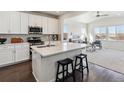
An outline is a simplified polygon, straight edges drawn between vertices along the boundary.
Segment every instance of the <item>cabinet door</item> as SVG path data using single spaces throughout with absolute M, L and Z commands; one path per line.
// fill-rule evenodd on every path
M 10 12 L 5 11 L 1 11 L 0 14 L 0 34 L 9 34 L 10 29 L 9 31 L 10 23 L 9 25 L 10 19 L 10 15 L 9 17 L 10 13 L 9 15 Z
M 59 24 L 57 19 L 54 19 L 54 27 L 53 25 L 54 29 L 54 34 L 59 34 L 59 26 L 58 28 Z
M 19 34 L 28 34 L 28 14 L 25 13 L 21 13 L 21 33 Z
M 58 34 L 58 20 L 53 18 L 48 18 L 48 33 L 51 34 Z
M 15 49 L 16 53 L 15 54 L 15 60 L 16 62 L 25 60 L 29 59 L 29 44 L 17 44 L 16 46 L 15 44 Z
M 52 18 L 48 18 L 48 34 L 53 34 L 53 29 L 54 31 L 53 26 L 54 22 Z
M 34 26 L 34 15 L 29 14 L 29 26 Z
M 30 14 L 29 17 L 29 26 L 37 26 L 41 27 L 42 25 L 41 16 L 33 15 Z
M 48 19 L 47 21 L 48 18 L 46 17 L 42 17 L 42 22 L 43 34 L 48 34 L 48 30 L 47 27 L 48 29 L 47 23 Z
M 35 16 L 35 23 L 36 25 L 34 26 L 42 27 L 42 17 L 40 16 Z
M 8 46 L 4 45 L 6 46 L 0 46 L 0 65 L 6 65 L 4 64 L 14 63 L 14 46 Z
M 11 12 L 10 15 L 10 30 L 11 34 L 20 34 L 21 30 L 20 32 L 20 22 L 21 24 L 20 19 L 20 13 L 18 12 Z

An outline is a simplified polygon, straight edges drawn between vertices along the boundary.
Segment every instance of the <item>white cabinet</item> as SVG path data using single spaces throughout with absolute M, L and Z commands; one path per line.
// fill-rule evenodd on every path
M 58 34 L 58 20 L 54 18 L 48 18 L 48 33 L 51 34 Z
M 15 62 L 14 61 L 14 46 L 12 45 L 6 45 L 8 46 L 4 45 L 1 45 L 0 48 L 0 65 L 4 65 L 7 64 Z
M 29 18 L 29 26 L 37 26 L 41 27 L 42 25 L 42 17 L 37 15 L 31 15 L 30 13 Z
M 21 24 L 20 19 L 20 13 L 18 12 L 11 12 L 10 15 L 10 34 L 20 34 L 21 30 L 20 32 L 20 22 Z
M 18 44 L 14 44 L 0 45 L 0 66 L 8 65 L 9 64 L 13 64 L 20 61 L 27 60 L 29 59 L 29 44 L 27 43 L 22 43 Z
M 45 17 L 42 17 L 42 22 L 43 34 L 48 34 L 48 27 L 47 29 L 48 20 L 47 19 L 49 18 Z
M 0 34 L 28 34 L 28 14 L 20 12 L 12 12 L 4 11 L 6 12 L 2 11 L 0 13 Z
M 28 34 L 28 26 L 35 26 L 42 27 L 43 29 L 43 34 L 59 34 L 58 29 L 58 20 L 54 18 L 50 18 L 37 15 L 29 14 L 21 12 L 14 12 L 4 11 L 6 12 L 1 11 L 0 14 L 0 34 Z
M 28 34 L 28 14 L 24 13 L 21 13 L 21 30 L 20 34 Z
M 55 19 L 54 20 L 53 29 L 54 27 L 53 33 L 55 34 L 59 34 L 59 28 L 58 21 L 59 20 Z
M 23 43 L 25 44 L 16 44 L 15 47 L 15 60 L 16 62 L 29 59 L 29 44 L 27 43 Z
M 10 16 L 10 12 L 8 12 L 2 11 L 4 12 L 0 12 L 0 34 L 9 34 L 10 29 L 9 31 L 10 23 L 9 24 L 10 20 L 9 21 L 10 17 L 9 14 Z

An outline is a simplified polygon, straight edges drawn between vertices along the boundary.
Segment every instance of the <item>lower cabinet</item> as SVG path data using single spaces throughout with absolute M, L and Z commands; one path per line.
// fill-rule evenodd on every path
M 19 44 L 15 45 L 15 60 L 16 62 L 29 59 L 29 44 Z
M 5 46 L 1 45 L 0 48 L 0 65 L 6 65 L 4 64 L 14 63 L 15 62 L 14 59 L 14 46 L 12 45 L 6 45 L 8 46 L 4 45 Z
M 8 65 L 9 64 L 13 64 L 20 61 L 28 60 L 29 58 L 29 44 L 27 43 L 22 43 L 20 44 L 12 44 L 4 45 L 0 45 L 0 66 Z

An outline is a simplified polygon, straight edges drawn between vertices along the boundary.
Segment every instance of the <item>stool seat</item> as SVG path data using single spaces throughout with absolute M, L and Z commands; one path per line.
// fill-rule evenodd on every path
M 80 55 L 76 55 L 76 57 L 83 58 L 88 56 L 85 54 L 78 54 Z
M 74 61 L 72 59 L 68 58 L 66 58 L 66 59 L 58 61 L 59 64 L 64 65 L 70 64 Z

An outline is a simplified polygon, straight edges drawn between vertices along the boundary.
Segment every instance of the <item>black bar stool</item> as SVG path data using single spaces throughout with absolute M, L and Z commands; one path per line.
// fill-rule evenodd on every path
M 75 81 L 75 79 L 73 67 L 73 60 L 68 58 L 66 58 L 66 59 L 58 61 L 57 63 L 58 63 L 57 71 L 56 76 L 56 82 L 61 79 L 57 76 L 60 74 L 62 74 L 62 81 L 63 81 L 70 76 L 74 77 L 73 78 L 73 81 Z M 69 73 L 68 70 L 68 65 L 71 64 L 72 72 L 73 73 Z M 60 64 L 62 67 L 62 71 L 59 71 Z M 66 75 L 65 77 L 65 73 L 66 71 Z M 65 68 L 66 66 L 66 70 Z
M 83 71 L 86 67 L 87 71 L 88 74 L 89 72 L 89 71 L 87 59 L 87 55 L 85 54 L 79 54 L 78 56 L 77 54 L 75 61 L 75 65 L 74 69 L 80 71 L 82 74 L 82 79 L 83 77 Z M 86 66 L 83 65 L 83 64 L 85 58 Z M 80 62 L 78 64 L 77 60 L 80 59 Z M 78 69 L 75 67 L 79 66 L 79 68 Z

